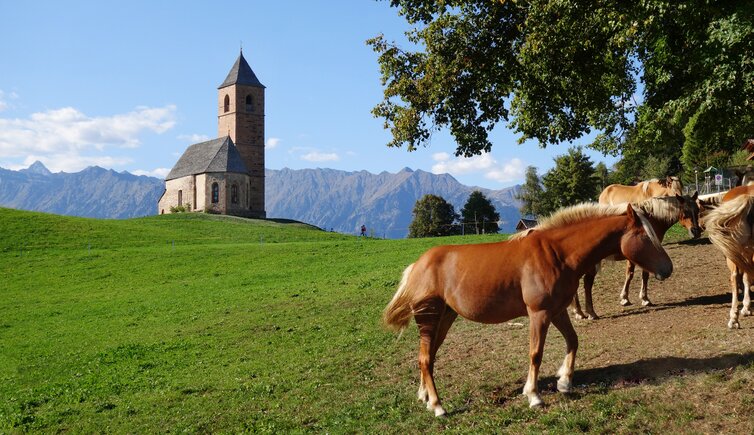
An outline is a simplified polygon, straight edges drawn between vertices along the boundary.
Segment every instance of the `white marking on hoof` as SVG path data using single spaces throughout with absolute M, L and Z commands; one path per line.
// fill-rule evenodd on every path
M 572 383 L 570 380 L 566 380 L 560 379 L 557 383 L 557 388 L 559 392 L 564 393 L 570 393 L 572 390 Z
M 620 305 L 624 306 L 628 306 L 632 305 L 630 301 L 626 298 L 625 298 L 620 301 Z
M 422 387 L 420 387 L 417 393 L 417 400 L 424 403 L 428 402 L 428 393 L 426 389 Z
M 642 300 L 642 306 L 652 306 L 654 305 L 650 300 L 646 299 L 644 300 Z
M 582 320 L 587 318 L 584 314 L 576 312 L 574 312 L 574 318 Z
M 440 406 L 438 405 L 434 410 L 435 417 L 441 417 L 446 415 L 446 411 Z
M 740 315 L 745 316 L 751 316 L 752 314 L 751 310 L 746 308 L 742 308 L 740 312 Z
M 740 325 L 738 321 L 734 319 L 730 319 L 728 323 L 728 328 L 731 329 L 739 329 L 740 327 Z
M 599 319 L 599 316 L 595 313 L 589 313 L 587 317 L 590 320 L 595 320 Z
M 542 408 L 544 407 L 544 403 L 539 395 L 535 394 L 529 396 L 529 407 L 532 408 Z

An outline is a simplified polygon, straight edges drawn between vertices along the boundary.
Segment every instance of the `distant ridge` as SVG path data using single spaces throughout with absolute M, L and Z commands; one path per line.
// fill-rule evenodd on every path
M 437 175 L 424 171 L 405 168 L 397 173 L 382 172 L 377 175 L 366 171 L 349 172 L 331 169 L 309 169 L 295 170 L 287 169 L 266 171 L 266 194 L 267 214 L 268 218 L 291 219 L 308 223 L 324 229 L 354 234 L 362 224 L 366 225 L 369 233 L 380 237 L 401 238 L 407 235 L 413 207 L 417 199 L 428 193 L 439 195 L 452 203 L 458 212 L 474 189 L 480 190 L 491 199 L 501 216 L 501 230 L 512 233 L 520 216 L 518 210 L 520 203 L 515 197 L 521 186 L 497 190 L 465 186 L 448 174 Z M 52 173 L 40 162 L 36 162 L 28 168 L 15 171 L 0 168 L 0 206 L 28 210 L 75 216 L 120 219 L 157 214 L 157 202 L 164 189 L 164 181 L 155 177 L 137 176 L 124 171 L 120 173 L 94 166 L 75 173 Z

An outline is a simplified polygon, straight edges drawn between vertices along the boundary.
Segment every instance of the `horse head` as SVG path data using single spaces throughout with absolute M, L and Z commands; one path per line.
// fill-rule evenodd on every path
M 647 219 L 642 213 L 634 210 L 633 206 L 629 204 L 627 207 L 627 215 L 628 219 L 626 231 L 621 240 L 621 253 L 626 259 L 639 266 L 643 269 L 655 275 L 656 279 L 663 280 L 669 277 L 672 273 L 673 267 L 672 262 L 662 245 Z
M 700 214 L 701 212 L 698 200 L 698 192 L 694 192 L 692 197 L 678 195 L 674 195 L 681 205 L 681 213 L 678 220 L 681 225 L 688 230 L 689 234 L 692 239 L 696 239 L 700 237 L 703 231 L 700 225 Z

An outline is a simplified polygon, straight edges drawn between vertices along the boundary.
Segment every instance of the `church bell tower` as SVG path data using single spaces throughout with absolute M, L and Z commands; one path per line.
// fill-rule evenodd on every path
M 250 196 L 250 208 L 249 212 L 252 217 L 266 218 L 265 205 L 265 162 L 264 133 L 265 87 L 258 79 L 244 57 L 242 51 L 223 83 L 218 88 L 219 107 L 218 116 L 218 137 L 230 136 L 249 172 L 250 180 L 249 192 Z

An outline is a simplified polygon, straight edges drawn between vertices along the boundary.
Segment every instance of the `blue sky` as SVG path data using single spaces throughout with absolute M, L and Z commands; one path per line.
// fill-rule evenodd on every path
M 553 157 L 566 152 L 570 143 L 541 149 L 534 144 L 516 145 L 516 136 L 502 126 L 493 131 L 493 152 L 470 159 L 455 159 L 453 139 L 446 133 L 435 134 L 430 146 L 413 152 L 386 147 L 390 135 L 369 111 L 382 98 L 377 56 L 364 41 L 380 33 L 401 43 L 407 24 L 387 2 L 370 0 L 201 2 L 155 1 L 104 2 L 100 1 L 0 1 L 0 143 L 0 168 L 21 169 L 40 159 L 50 170 L 72 172 L 94 165 L 146 175 L 164 176 L 189 144 L 217 136 L 217 89 L 236 59 L 242 42 L 244 55 L 266 89 L 266 167 L 273 169 L 331 168 L 349 171 L 396 172 L 405 167 L 452 175 L 465 184 L 497 189 L 522 182 L 525 166 L 535 165 L 541 174 L 553 166 Z M 592 160 L 613 164 L 615 160 L 591 152 Z

